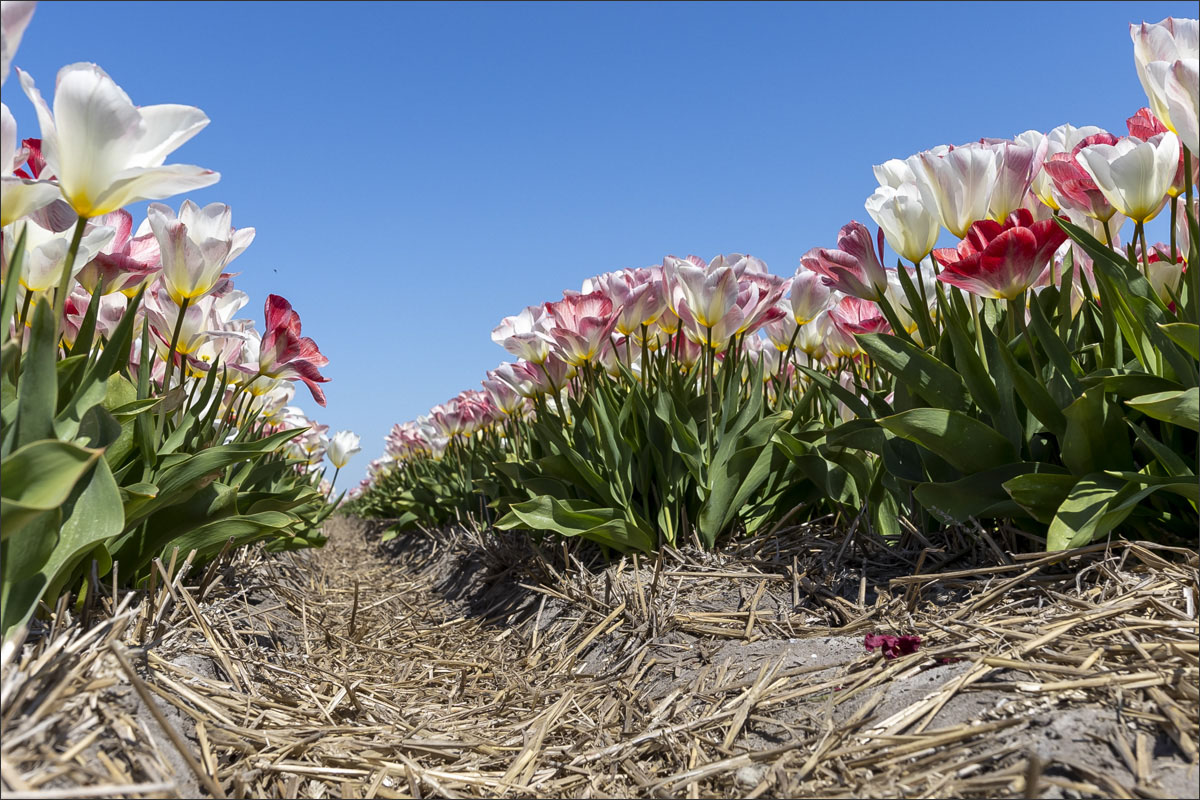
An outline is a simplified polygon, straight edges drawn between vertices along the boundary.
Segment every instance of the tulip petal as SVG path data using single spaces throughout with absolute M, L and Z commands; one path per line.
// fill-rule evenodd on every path
M 206 187 L 215 183 L 221 178 L 219 173 L 192 165 L 173 164 L 152 168 L 135 168 L 122 171 L 108 187 L 108 191 L 94 203 L 89 216 L 107 213 L 137 201 L 161 199 L 187 191 Z
M 210 120 L 200 109 L 191 106 L 172 104 L 163 104 L 142 107 L 138 110 L 145 124 L 143 135 L 137 144 L 137 155 L 127 164 L 131 167 L 157 167 L 162 165 L 166 157 L 208 125 Z

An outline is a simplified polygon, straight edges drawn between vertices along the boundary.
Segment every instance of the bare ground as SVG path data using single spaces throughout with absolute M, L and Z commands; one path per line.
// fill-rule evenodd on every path
M 3 673 L 0 760 L 4 797 L 154 796 L 385 797 L 462 796 L 933 796 L 1126 797 L 1197 796 L 1198 724 L 1197 553 L 1125 541 L 1052 556 L 1009 555 L 989 537 L 887 547 L 863 534 L 841 538 L 807 525 L 708 555 L 689 547 L 654 561 L 605 562 L 588 549 L 459 531 L 412 535 L 380 547 L 377 524 L 342 518 L 331 521 L 325 549 L 293 555 L 242 554 L 202 573 L 166 563 L 148 591 L 89 598 L 82 621 L 65 602 L 45 618 Z M 920 636 L 921 650 L 893 659 L 863 647 L 868 632 Z

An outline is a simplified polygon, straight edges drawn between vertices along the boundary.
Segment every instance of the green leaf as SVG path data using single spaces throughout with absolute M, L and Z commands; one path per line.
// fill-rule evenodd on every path
M 167 541 L 161 550 L 164 558 L 177 546 L 181 555 L 196 550 L 198 563 L 202 563 L 216 556 L 224 547 L 227 541 L 232 538 L 235 546 L 241 546 L 270 537 L 298 521 L 296 517 L 283 512 L 265 511 L 253 514 L 229 516 L 199 526 L 188 532 Z
M 911 391 L 933 407 L 965 411 L 970 407 L 969 396 L 962 378 L 956 371 L 914 344 L 888 334 L 861 334 L 856 337 L 862 347 L 875 362 L 893 375 Z
M 1016 451 L 1007 439 L 989 426 L 960 412 L 942 409 L 912 409 L 877 421 L 881 426 L 899 436 L 919 444 L 940 457 L 962 472 L 971 474 L 1007 464 L 1016 460 Z
M 3 589 L 3 602 L 0 606 L 0 625 L 5 639 L 28 620 L 43 597 L 51 604 L 80 561 L 93 551 L 95 547 L 120 531 L 122 523 L 121 505 L 115 482 L 105 462 L 98 460 L 91 472 L 74 486 L 70 497 L 62 506 L 44 514 L 37 525 L 4 540 Z
M 1162 392 L 1139 396 L 1125 403 L 1153 418 L 1182 426 L 1194 431 L 1200 431 L 1200 387 L 1193 387 L 1187 390 Z
M 1171 477 L 1182 477 L 1187 476 L 1195 480 L 1194 464 L 1190 467 L 1176 450 L 1161 442 L 1142 426 L 1129 420 L 1125 421 L 1132 428 L 1139 442 L 1149 450 Z
M 739 437 L 744 447 L 727 455 L 720 451 L 710 468 L 708 494 L 701 506 L 697 526 L 708 547 L 713 546 L 718 536 L 742 508 L 751 494 L 760 487 L 769 474 L 771 459 L 770 439 L 775 430 L 783 421 L 776 416 L 762 419 L 746 437 Z
M 56 364 L 58 347 L 55 338 L 55 323 L 52 309 L 44 297 L 39 297 L 34 308 L 29 347 L 22 364 L 22 373 L 18 382 L 19 402 L 17 422 L 17 447 L 41 440 L 54 437 L 53 421 L 57 402 L 58 382 Z
M 1105 396 L 1101 386 L 1093 386 L 1063 411 L 1068 425 L 1061 441 L 1061 459 L 1071 472 L 1080 476 L 1106 469 L 1127 469 L 1133 465 L 1128 435 L 1124 426 L 1122 409 Z
M 1144 499 L 1160 490 L 1166 490 L 1186 498 L 1195 504 L 1197 495 L 1196 483 L 1135 473 L 1105 472 L 1086 476 L 1075 485 L 1051 522 L 1047 540 L 1047 550 L 1059 550 L 1071 547 L 1078 547 L 1105 536 L 1128 517 Z
M 495 523 L 495 527 L 502 530 L 524 527 L 537 531 L 550 531 L 566 536 L 580 536 L 625 551 L 634 548 L 648 553 L 655 545 L 654 537 L 643 526 L 634 526 L 627 521 L 623 513 L 615 509 L 602 507 L 584 500 L 561 500 L 545 497 L 539 497 L 529 501 L 513 505 L 508 514 Z
M 1107 471 L 1106 475 L 1119 478 L 1131 485 L 1155 487 L 1179 495 L 1194 504 L 1200 502 L 1200 487 L 1194 479 L 1180 481 L 1177 477 L 1149 475 L 1144 473 Z
M 1200 359 L 1200 326 L 1195 323 L 1179 322 L 1159 323 L 1159 328 L 1174 342 L 1180 346 L 1194 359 Z
M 948 483 L 924 483 L 914 488 L 914 495 L 923 506 L 944 523 L 962 523 L 973 518 L 1021 516 L 1025 511 L 1005 489 L 1005 482 L 1019 476 L 1052 473 L 1066 474 L 1062 468 L 1038 462 L 1021 462 L 1006 465 L 982 472 Z
M 1070 474 L 1029 473 L 1016 476 L 1004 482 L 1002 487 L 1015 503 L 1035 519 L 1048 525 L 1076 483 L 1076 478 Z
M 179 454 L 168 459 L 152 477 L 152 482 L 159 487 L 158 496 L 137 508 L 126 521 L 126 530 L 158 509 L 186 500 L 196 491 L 214 481 L 223 469 L 239 462 L 262 457 L 275 451 L 304 429 L 292 429 L 279 432 L 255 441 L 226 444 L 208 448 L 196 454 Z
M 59 508 L 67 500 L 76 484 L 98 459 L 102 451 L 52 439 L 47 439 L 28 444 L 11 454 L 0 466 L 0 494 L 2 498 L 2 521 L 0 537 L 5 539 L 19 532 L 22 527 L 44 512 Z
M 1004 413 L 994 381 L 982 362 L 974 344 L 970 339 L 961 321 L 951 313 L 948 304 L 943 303 L 943 307 L 947 312 L 945 328 L 950 338 L 955 364 L 963 379 L 976 405 L 995 421 L 1001 418 Z M 942 292 L 939 284 L 938 291 Z
M 122 504 L 117 485 L 107 464 L 101 458 L 86 482 L 81 482 L 84 488 L 65 511 L 65 517 L 58 536 L 58 541 L 50 558 L 41 570 L 47 581 L 47 595 L 51 601 L 68 579 L 70 573 L 79 561 L 87 556 L 98 546 L 119 534 L 124 524 Z
M 1064 434 L 1067 423 L 1064 415 L 1043 384 L 1030 373 L 1018 364 L 1008 348 L 1001 347 L 999 351 L 1003 362 L 1008 371 L 1018 395 L 1035 417 L 1051 432 L 1060 437 Z
M 7 344 L 10 337 L 10 323 L 13 319 L 16 305 L 16 297 L 19 284 L 19 278 L 23 271 L 26 239 L 26 225 L 22 225 L 13 252 L 4 281 L 2 297 L 0 301 L 0 344 Z

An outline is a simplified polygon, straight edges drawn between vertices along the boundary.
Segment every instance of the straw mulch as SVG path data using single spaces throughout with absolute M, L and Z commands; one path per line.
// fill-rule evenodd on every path
M 889 547 L 861 532 L 837 538 L 808 525 L 707 555 L 689 547 L 654 560 L 626 559 L 606 565 L 586 548 L 458 531 L 406 537 L 381 549 L 375 526 L 340 518 L 324 550 L 273 557 L 254 552 L 225 558 L 203 572 L 181 562 L 161 564 L 153 585 L 141 593 L 101 592 L 85 600 L 86 625 L 66 601 L 45 615 L 3 672 L 0 764 L 5 798 L 214 796 L 317 797 L 540 796 L 1150 797 L 1196 795 L 1198 726 L 1197 553 L 1141 543 L 1113 542 L 1061 555 L 1013 554 L 986 532 Z M 921 637 L 919 651 L 893 658 L 863 646 L 869 632 Z

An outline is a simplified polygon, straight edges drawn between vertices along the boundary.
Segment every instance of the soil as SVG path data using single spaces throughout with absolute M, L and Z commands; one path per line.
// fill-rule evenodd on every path
M 714 553 L 669 549 L 661 559 L 609 559 L 585 546 L 459 529 L 379 541 L 384 524 L 341 517 L 330 520 L 323 550 L 281 555 L 242 554 L 205 573 L 166 567 L 157 591 L 108 598 L 98 619 L 74 619 L 65 605 L 36 628 L 3 678 L 2 773 L 5 797 L 67 797 L 87 789 L 115 796 L 407 797 L 412 796 L 1034 796 L 1197 796 L 1197 555 L 1124 542 L 1052 558 L 996 553 L 995 542 L 885 549 L 861 535 L 853 542 L 807 526 Z M 920 636 L 918 652 L 892 659 L 863 645 L 866 633 Z

